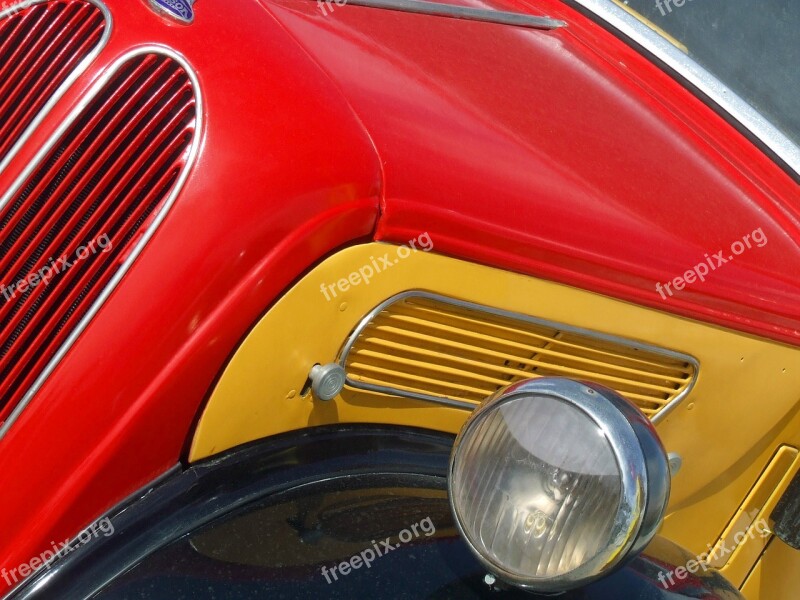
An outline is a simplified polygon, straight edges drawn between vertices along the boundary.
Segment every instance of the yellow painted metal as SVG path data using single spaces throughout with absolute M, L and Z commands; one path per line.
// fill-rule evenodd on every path
M 201 416 L 191 446 L 189 459 L 193 462 L 253 440 L 314 425 L 363 422 L 422 427 L 456 433 L 468 414 L 463 410 L 349 389 L 330 402 L 319 402 L 302 393 L 311 366 L 335 361 L 345 339 L 376 305 L 404 291 L 417 289 L 674 350 L 694 356 L 701 365 L 697 382 L 687 398 L 656 426 L 667 449 L 682 456 L 684 466 L 673 482 L 669 512 L 662 534 L 698 554 L 707 551 L 707 545 L 716 542 L 781 444 L 800 447 L 800 349 L 683 318 L 563 285 L 419 251 L 328 301 L 320 289 L 349 275 L 384 254 L 395 257 L 397 247 L 376 243 L 349 248 L 334 255 L 313 269 L 280 299 L 254 327 L 223 372 Z M 479 379 L 469 385 L 483 390 Z M 492 336 L 476 326 L 474 333 Z M 467 357 L 480 362 L 480 354 Z
M 800 570 L 798 566 L 800 551 L 793 549 L 776 538 L 769 544 L 763 555 L 750 574 L 741 589 L 743 595 L 749 600 L 793 600 L 798 597 L 798 590 L 800 590 Z
M 739 552 L 734 552 L 741 545 L 747 544 L 750 538 L 746 537 L 748 533 L 755 531 L 753 526 L 763 519 L 765 523 L 769 515 L 765 514 L 777 500 L 785 489 L 800 466 L 797 449 L 784 445 L 779 448 L 777 453 L 751 490 L 712 550 L 708 564 L 716 568 L 730 567 L 730 570 L 740 571 L 745 568 L 745 573 L 751 569 L 755 561 L 748 565 L 742 560 Z M 736 538 L 737 534 L 743 538 L 740 544 Z M 761 547 L 761 550 L 766 545 L 767 539 Z M 738 555 L 741 560 L 734 560 Z M 743 579 L 741 576 L 734 579 Z M 769 502 L 772 497 L 774 502 Z M 752 550 L 747 553 L 752 555 Z
M 759 523 L 767 523 L 770 515 L 800 468 L 800 459 L 798 459 L 796 450 L 792 448 L 790 454 L 793 460 L 790 465 L 777 482 L 773 481 L 778 478 L 778 473 L 772 478 L 761 479 L 752 493 L 748 497 L 748 501 L 753 496 L 767 496 L 762 505 L 753 506 L 754 516 L 752 522 L 744 532 L 746 536 L 735 548 L 725 566 L 720 570 L 725 577 L 735 585 L 741 586 L 756 563 L 769 542 L 784 543 L 779 540 L 774 540 L 772 535 L 762 535 L 763 526 L 759 527 Z M 764 491 L 759 489 L 763 485 Z

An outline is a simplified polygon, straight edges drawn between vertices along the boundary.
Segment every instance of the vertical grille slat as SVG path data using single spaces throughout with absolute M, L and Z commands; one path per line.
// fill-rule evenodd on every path
M 56 248 L 59 255 L 64 253 L 63 242 L 69 235 L 76 223 L 81 220 L 82 214 L 74 210 L 66 223 L 61 222 L 62 217 L 77 204 L 85 203 L 93 207 L 103 185 L 121 172 L 125 172 L 130 165 L 118 159 L 118 155 L 127 146 L 142 142 L 143 138 L 160 123 L 154 119 L 140 127 L 143 115 L 136 115 L 135 119 L 130 118 L 130 110 L 126 112 L 115 110 L 115 117 L 103 131 L 97 132 L 91 144 L 84 152 L 80 160 L 72 166 L 75 177 L 64 180 L 60 186 L 63 191 L 52 203 L 54 211 L 40 210 L 34 219 L 29 222 L 27 228 L 32 236 L 23 243 L 27 250 L 14 257 L 13 263 L 8 267 L 10 255 L 0 260 L 0 277 L 18 276 L 44 266 L 30 264 L 30 257 L 48 259 L 37 252 L 43 243 Z M 87 196 L 75 198 L 71 204 L 66 201 L 73 189 L 87 190 Z M 127 136 L 131 132 L 136 134 L 134 138 L 122 140 L 123 135 L 119 133 L 113 138 L 114 128 Z M 156 93 L 149 97 L 147 105 L 155 103 L 160 96 Z M 90 161 L 94 161 L 99 168 L 88 170 Z M 52 231 L 62 232 L 52 239 Z M 137 159 L 134 154 L 128 161 Z
M 47 58 L 53 58 L 44 55 L 49 46 L 54 49 L 62 47 L 59 41 L 77 34 L 81 20 L 79 7 L 73 5 L 66 7 L 58 13 L 48 22 L 44 20 L 39 20 L 36 25 L 23 39 L 18 49 L 19 54 L 11 57 L 11 67 L 9 79 L 12 81 L 26 70 L 28 74 L 38 75 L 32 78 L 26 78 L 26 87 L 31 88 L 36 85 L 42 83 L 41 72 L 43 65 L 47 65 Z
M 0 72 L 0 77 L 7 82 L 0 91 L 4 96 L 8 98 L 8 91 L 15 88 L 14 83 L 20 81 L 19 75 L 24 71 L 23 67 L 31 66 L 27 61 L 37 56 L 30 51 L 37 40 L 41 40 L 46 29 L 54 22 L 60 20 L 62 12 L 58 6 L 52 10 L 50 19 L 37 18 L 36 14 L 27 15 L 21 21 L 20 26 L 15 32 L 15 38 L 9 47 L 10 51 L 3 68 Z M 45 10 L 45 6 L 39 6 L 31 9 L 31 13 L 38 12 Z M 26 26 L 30 23 L 30 27 Z
M 0 283 L 5 284 L 0 290 L 0 421 L 4 420 L 25 396 L 106 289 L 132 251 L 146 225 L 162 208 L 187 164 L 197 124 L 197 103 L 192 80 L 181 64 L 173 58 L 155 51 L 136 56 L 123 63 L 70 125 L 0 211 Z M 65 256 L 74 264 L 47 282 L 9 296 L 8 287 Z M 104 253 L 98 248 L 81 259 L 75 254 L 79 248 L 108 235 L 112 248 Z
M 85 150 L 80 148 L 86 144 L 86 140 L 96 140 L 97 131 L 103 131 L 103 119 L 108 117 L 109 112 L 99 112 L 90 116 L 84 125 L 86 129 L 92 131 L 92 135 L 85 137 L 74 137 L 70 142 L 59 149 L 50 160 L 50 164 L 45 164 L 39 171 L 71 172 L 76 164 L 85 154 Z M 31 213 L 38 214 L 39 208 L 34 204 L 26 208 L 27 202 L 41 197 L 48 187 L 55 188 L 63 183 L 63 176 L 60 175 L 53 179 L 49 179 L 42 177 L 35 178 L 38 184 L 25 191 L 18 200 L 20 206 L 9 211 L 8 216 L 0 221 L 0 233 L 4 233 L 7 229 L 12 228 L 12 233 L 8 235 L 12 243 L 16 241 L 15 233 L 18 234 L 18 224 L 25 220 L 26 215 Z M 114 92 L 113 99 L 114 105 L 110 115 L 117 115 L 124 109 L 125 105 L 119 106 L 115 103 L 127 93 L 135 83 L 135 78 L 147 69 L 147 64 L 139 64 L 130 76 L 126 77 L 123 84 Z M 4 253 L 10 240 L 4 240 L 0 250 L 1 257 Z
M 53 0 L 28 6 L 11 13 L 0 20 L 0 164 L 4 161 L 10 151 L 56 92 L 69 78 L 79 64 L 100 46 L 107 24 L 102 11 L 95 5 L 85 0 Z
M 59 283 L 61 288 L 66 288 L 68 293 L 60 297 L 56 291 L 48 296 L 39 306 L 32 307 L 26 315 L 26 319 L 19 319 L 13 345 L 15 352 L 14 356 L 8 361 L 11 365 L 7 375 L 2 378 L 11 384 L 21 373 L 32 372 L 38 357 L 42 361 L 46 360 L 47 356 L 41 355 L 39 349 L 43 340 L 47 336 L 51 322 L 49 318 L 54 308 L 61 306 L 72 306 L 79 294 L 78 290 L 103 266 L 100 260 L 93 264 L 80 262 L 66 272 L 64 277 Z M 47 289 L 43 287 L 39 299 L 47 296 Z

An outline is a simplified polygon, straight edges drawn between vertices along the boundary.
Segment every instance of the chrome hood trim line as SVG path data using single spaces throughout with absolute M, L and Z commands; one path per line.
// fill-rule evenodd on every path
M 566 22 L 545 16 L 536 16 L 524 13 L 462 6 L 426 0 L 347 0 L 346 4 L 357 6 L 432 16 L 475 21 L 544 30 L 550 30 L 568 26 Z M 323 1 L 318 0 L 318 6 L 322 7 L 333 4 L 332 0 Z

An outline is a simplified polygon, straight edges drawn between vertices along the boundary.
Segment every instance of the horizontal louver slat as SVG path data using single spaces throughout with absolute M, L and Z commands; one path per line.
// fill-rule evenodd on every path
M 477 404 L 502 387 L 520 380 L 545 376 L 561 376 L 601 383 L 617 391 L 636 405 L 651 418 L 690 387 L 696 375 L 696 367 L 691 359 L 684 360 L 677 354 L 639 347 L 635 344 L 532 319 L 511 316 L 492 310 L 422 294 L 409 294 L 386 306 L 363 325 L 344 359 L 350 387 L 381 388 L 400 396 L 422 396 Z

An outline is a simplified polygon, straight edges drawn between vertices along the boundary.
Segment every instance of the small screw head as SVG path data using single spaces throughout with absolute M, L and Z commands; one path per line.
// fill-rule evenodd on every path
M 670 474 L 674 477 L 680 470 L 682 466 L 682 458 L 679 454 L 675 453 L 668 453 L 667 457 L 669 466 Z

